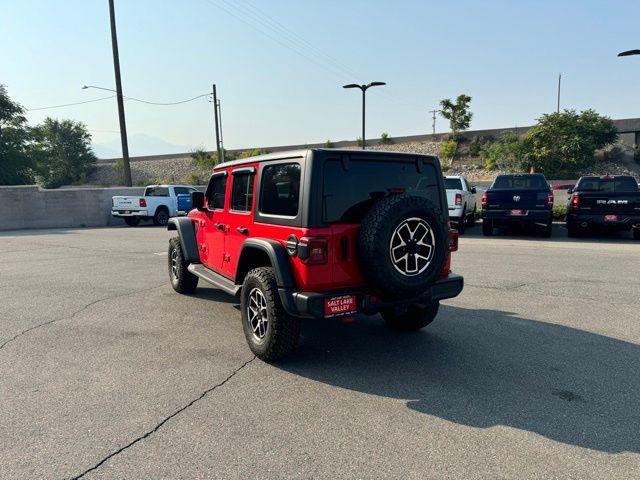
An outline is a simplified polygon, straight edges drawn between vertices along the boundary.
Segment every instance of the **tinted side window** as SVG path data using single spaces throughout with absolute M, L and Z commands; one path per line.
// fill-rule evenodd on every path
M 254 173 L 242 173 L 233 175 L 232 193 L 231 200 L 231 210 L 243 212 L 251 211 L 253 196 Z
M 187 187 L 174 187 L 174 189 L 175 195 L 188 194 L 189 194 L 194 190 Z
M 266 166 L 263 170 L 262 177 L 260 199 L 260 213 L 265 214 L 295 217 L 298 213 L 301 169 L 300 165 L 296 163 L 289 163 Z
M 170 196 L 169 195 L 169 191 L 168 187 L 148 187 L 145 191 L 145 196 L 166 197 Z
M 211 178 L 205 194 L 207 201 L 207 209 L 224 209 L 224 204 L 227 175 L 213 175 Z
M 440 206 L 440 192 L 434 165 L 424 164 L 420 174 L 417 170 L 415 162 L 383 161 L 368 161 L 352 160 L 349 164 L 348 171 L 344 169 L 340 161 L 330 160 L 324 164 L 323 207 L 322 218 L 325 223 L 342 223 L 359 222 L 370 207 L 377 199 L 394 192 L 404 192 L 409 194 L 428 198 L 437 205 Z

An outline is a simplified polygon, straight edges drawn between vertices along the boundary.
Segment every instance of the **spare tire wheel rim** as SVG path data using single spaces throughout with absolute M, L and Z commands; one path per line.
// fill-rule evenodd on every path
M 435 239 L 433 231 L 429 224 L 423 219 L 416 217 L 412 217 L 402 221 L 396 228 L 391 237 L 389 250 L 391 262 L 396 270 L 404 276 L 415 276 L 424 272 L 430 265 L 434 255 L 435 249 Z

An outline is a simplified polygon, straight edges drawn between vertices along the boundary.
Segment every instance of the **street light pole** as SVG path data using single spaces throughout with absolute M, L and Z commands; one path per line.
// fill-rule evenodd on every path
M 126 186 L 132 186 L 132 181 L 128 145 L 124 107 L 122 91 L 120 67 L 115 18 L 114 0 L 109 0 L 110 22 L 114 68 L 116 87 L 116 91 L 120 130 L 123 161 L 124 182 Z
M 557 113 L 561 112 L 560 111 L 560 104 L 561 86 L 561 74 L 559 74 L 558 81 L 557 101 Z
M 365 121 L 366 99 L 366 90 L 371 87 L 378 86 L 382 86 L 387 84 L 384 82 L 370 82 L 372 83 L 359 85 L 360 84 L 348 84 L 342 87 L 346 89 L 353 88 L 357 88 L 361 89 L 362 93 L 362 149 L 364 150 L 366 145 L 365 132 Z

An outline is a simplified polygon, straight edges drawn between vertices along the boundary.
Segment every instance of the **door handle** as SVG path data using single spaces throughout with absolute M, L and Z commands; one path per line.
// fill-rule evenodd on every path
M 224 229 L 224 225 L 222 223 L 218 222 L 214 224 L 214 227 L 219 230 L 223 230 Z
M 248 233 L 248 229 L 245 227 L 239 226 L 241 227 L 237 227 L 237 231 L 242 234 L 246 234 Z

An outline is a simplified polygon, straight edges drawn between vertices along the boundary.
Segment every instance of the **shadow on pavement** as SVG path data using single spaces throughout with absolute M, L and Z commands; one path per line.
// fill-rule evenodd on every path
M 538 230 L 534 228 L 521 227 L 505 228 L 496 229 L 494 235 L 486 238 L 496 239 L 519 240 L 538 240 L 543 242 L 584 243 L 596 243 L 629 244 L 640 243 L 632 238 L 632 232 L 598 231 L 589 232 L 579 237 L 569 238 L 564 223 L 555 222 L 553 226 L 552 234 L 552 238 L 542 238 Z M 482 230 L 482 224 L 480 220 L 474 227 L 468 227 L 461 238 L 469 237 L 474 238 L 483 237 Z
M 407 408 L 458 424 L 479 428 L 501 425 L 533 432 L 558 442 L 606 452 L 640 452 L 640 346 L 611 338 L 559 325 L 519 318 L 508 312 L 442 306 L 440 315 L 430 327 L 412 334 L 401 334 L 388 331 L 379 317 L 362 317 L 350 324 L 333 321 L 304 323 L 302 343 L 297 354 L 277 366 L 283 370 L 327 384 L 368 394 L 406 400 Z

